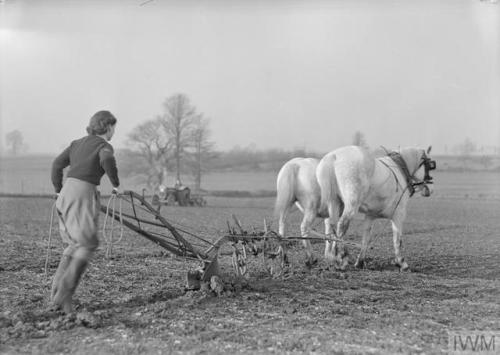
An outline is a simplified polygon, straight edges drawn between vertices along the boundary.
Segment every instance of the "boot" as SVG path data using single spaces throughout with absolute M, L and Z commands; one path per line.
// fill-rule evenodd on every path
M 88 263 L 87 260 L 73 257 L 68 267 L 61 278 L 53 301 L 55 305 L 61 307 L 65 313 L 69 314 L 73 312 L 72 305 L 72 297 L 80 280 L 80 279 L 86 268 Z
M 60 279 L 68 267 L 71 262 L 72 257 L 68 255 L 63 255 L 61 259 L 57 269 L 54 275 L 52 283 L 51 294 L 50 298 L 53 303 L 59 284 L 60 280 Z

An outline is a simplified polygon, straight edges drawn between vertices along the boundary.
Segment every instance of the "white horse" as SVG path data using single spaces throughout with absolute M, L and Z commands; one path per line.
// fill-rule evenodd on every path
M 426 150 L 415 148 L 404 148 L 397 152 L 391 152 L 387 156 L 375 159 L 367 150 L 357 146 L 347 146 L 335 150 L 325 155 L 318 165 L 316 172 L 322 195 L 322 208 L 328 209 L 330 224 L 334 216 L 340 216 L 336 228 L 336 236 L 340 239 L 344 236 L 353 217 L 358 212 L 365 215 L 362 230 L 362 245 L 355 266 L 363 267 L 367 248 L 370 240 L 373 221 L 378 218 L 386 218 L 392 220 L 393 242 L 395 253 L 395 263 L 403 270 L 409 269 L 400 252 L 401 245 L 402 225 L 406 215 L 407 202 L 416 190 L 421 190 L 423 196 L 428 196 L 432 193 L 429 185 L 433 183 L 428 171 L 435 169 L 436 163 L 428 157 L 431 147 Z M 326 242 L 325 251 L 329 260 L 337 260 L 337 246 L 333 243 Z M 416 178 L 416 174 L 423 165 L 425 169 L 425 176 L 421 179 Z
M 278 173 L 277 182 L 277 195 L 275 205 L 275 216 L 279 217 L 279 235 L 286 239 L 286 219 L 291 207 L 295 204 L 304 215 L 300 226 L 301 232 L 301 238 L 309 238 L 311 229 L 311 225 L 317 217 L 323 218 L 327 217 L 326 210 L 322 212 L 319 210 L 321 201 L 321 191 L 316 178 L 316 170 L 319 160 L 312 158 L 294 158 L 284 164 Z M 309 240 L 303 239 L 302 242 L 306 250 L 306 254 L 307 258 L 306 265 L 313 266 L 318 260 L 314 258 Z M 325 233 L 331 233 L 331 228 L 330 223 L 325 219 Z

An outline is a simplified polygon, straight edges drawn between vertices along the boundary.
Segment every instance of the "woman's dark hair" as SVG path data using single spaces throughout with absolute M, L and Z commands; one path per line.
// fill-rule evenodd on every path
M 97 111 L 91 118 L 88 127 L 86 128 L 88 135 L 101 135 L 107 132 L 109 126 L 112 126 L 116 124 L 117 120 L 110 111 Z

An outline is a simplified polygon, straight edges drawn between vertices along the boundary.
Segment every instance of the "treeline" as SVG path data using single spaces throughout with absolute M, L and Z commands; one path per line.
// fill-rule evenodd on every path
M 210 166 L 212 170 L 220 171 L 227 170 L 275 170 L 280 168 L 287 161 L 296 157 L 312 157 L 321 158 L 323 154 L 315 152 L 311 152 L 301 148 L 297 148 L 289 150 L 276 148 L 259 150 L 252 146 L 248 147 L 235 147 L 228 151 L 222 152 L 218 152 L 216 156 L 211 162 Z
M 310 157 L 321 158 L 325 153 L 313 152 L 298 148 L 289 150 L 275 148 L 258 150 L 253 147 L 236 147 L 226 151 L 217 151 L 206 167 L 206 172 L 235 171 L 278 171 L 286 161 L 296 157 Z M 481 155 L 475 156 L 465 155 L 439 155 L 434 157 L 437 161 L 439 171 L 500 171 L 500 157 L 491 155 Z M 141 169 L 147 169 L 147 163 L 141 155 L 129 150 L 118 150 L 117 155 L 121 171 L 126 175 Z M 193 174 L 189 167 L 184 167 L 182 173 L 188 175 Z M 376 150 L 373 152 L 379 156 L 386 155 L 383 151 Z
M 296 157 L 311 157 L 320 158 L 325 154 L 309 151 L 299 148 L 288 150 L 275 148 L 258 150 L 251 146 L 249 147 L 235 147 L 227 151 L 218 151 L 214 152 L 212 157 L 206 167 L 206 172 L 231 171 L 266 171 L 279 170 L 286 161 Z M 149 168 L 149 164 L 144 158 L 142 154 L 134 150 L 126 149 L 119 149 L 116 153 L 119 166 L 121 171 L 124 176 L 132 175 L 141 170 L 145 171 Z M 188 175 L 192 174 L 192 170 L 186 165 L 181 167 L 181 173 Z

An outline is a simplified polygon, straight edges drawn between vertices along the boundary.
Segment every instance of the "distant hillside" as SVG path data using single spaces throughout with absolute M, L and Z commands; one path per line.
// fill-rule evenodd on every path
M 233 150 L 217 153 L 215 158 L 210 161 L 210 171 L 215 172 L 229 172 L 233 171 L 244 172 L 277 172 L 283 165 L 287 161 L 295 157 L 314 157 L 320 159 L 325 153 L 311 152 L 300 149 L 289 151 L 274 149 L 265 150 L 233 149 Z M 467 157 L 452 155 L 431 156 L 437 161 L 439 169 L 445 171 L 500 171 L 500 155 L 475 155 Z M 126 174 L 130 167 L 144 166 L 144 163 L 136 153 L 123 150 L 117 152 L 118 162 Z M 382 150 L 377 150 L 373 153 L 377 156 L 386 155 Z M 187 170 L 182 173 L 189 175 Z M 172 166 L 168 168 L 172 171 Z
M 432 156 L 433 159 L 437 161 L 438 170 L 445 171 L 462 172 L 469 171 L 500 171 L 500 156 L 472 156 L 467 158 L 456 156 L 443 155 L 441 156 Z M 214 166 L 213 171 L 279 171 L 283 164 L 292 157 L 286 159 L 266 160 L 262 161 L 256 160 L 250 162 L 246 161 L 240 161 L 235 160 L 231 165 L 227 164 L 221 164 Z M 320 158 L 322 156 L 318 154 L 313 157 Z M 312 156 L 310 155 L 301 155 L 304 156 Z
M 0 157 L 0 192 L 32 193 L 35 192 L 46 193 L 54 192 L 50 182 L 50 171 L 52 162 L 55 157 L 46 155 L 35 155 L 31 156 L 9 157 Z
M 215 164 L 210 172 L 204 175 L 202 179 L 202 188 L 211 191 L 221 191 L 225 190 L 244 191 L 274 190 L 275 176 L 283 164 L 288 160 L 288 156 L 277 159 L 258 160 L 258 159 L 238 161 L 233 154 L 231 163 Z M 54 156 L 44 155 L 33 156 L 7 157 L 0 158 L 0 192 L 11 193 L 53 193 L 53 188 L 50 179 L 50 170 Z M 500 172 L 500 156 L 476 156 L 465 159 L 457 156 L 434 156 L 438 166 L 438 171 L 445 172 L 478 172 L 483 171 Z M 123 185 L 130 189 L 140 190 L 145 187 L 143 182 L 139 181 L 127 171 L 127 166 L 133 165 L 135 161 L 127 161 L 127 155 L 119 155 L 118 164 Z M 102 179 L 102 191 L 110 191 L 111 187 L 107 179 Z M 188 172 L 183 173 L 185 184 L 192 184 L 192 177 Z M 173 176 L 168 179 L 168 183 L 173 185 Z
M 468 157 L 455 156 L 445 155 L 440 156 L 432 156 L 437 161 L 438 169 L 445 171 L 500 171 L 500 156 L 496 155 L 476 155 Z

